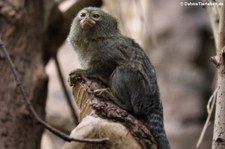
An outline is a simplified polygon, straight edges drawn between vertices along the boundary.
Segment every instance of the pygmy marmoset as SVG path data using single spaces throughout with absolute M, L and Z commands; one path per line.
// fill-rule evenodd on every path
M 85 68 L 76 70 L 69 75 L 71 79 L 83 76 L 99 79 L 108 86 L 114 97 L 114 102 L 124 109 L 138 118 L 147 122 L 151 131 L 157 142 L 159 149 L 171 149 L 164 129 L 163 116 L 163 110 L 158 88 L 156 74 L 153 66 L 144 51 L 134 40 L 122 35 L 118 29 L 117 20 L 113 17 L 98 8 L 89 7 L 81 10 L 74 19 L 72 23 L 68 39 L 79 56 L 82 65 Z

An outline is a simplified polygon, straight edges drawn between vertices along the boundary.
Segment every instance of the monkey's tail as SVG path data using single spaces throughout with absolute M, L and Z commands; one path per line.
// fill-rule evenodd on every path
M 167 137 L 164 127 L 163 120 L 163 115 L 162 110 L 156 110 L 153 112 L 151 112 L 151 114 L 147 116 L 147 121 L 150 127 L 150 130 L 152 134 L 156 140 L 158 147 L 158 149 L 170 149 L 170 145 L 168 140 Z

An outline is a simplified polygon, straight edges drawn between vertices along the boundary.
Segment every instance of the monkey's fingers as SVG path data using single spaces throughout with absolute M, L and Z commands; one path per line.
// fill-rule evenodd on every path
M 98 89 L 93 91 L 94 95 L 98 97 L 101 97 L 114 101 L 118 100 L 117 99 L 113 94 L 110 89 L 111 88 L 101 88 L 103 89 Z
M 68 81 L 70 86 L 73 86 L 78 79 L 79 81 L 82 77 L 79 75 L 75 73 L 70 73 L 69 76 Z

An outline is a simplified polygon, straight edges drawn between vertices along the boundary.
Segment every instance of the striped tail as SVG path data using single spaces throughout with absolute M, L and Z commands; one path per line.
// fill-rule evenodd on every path
M 154 112 L 151 112 L 151 114 L 147 116 L 147 121 L 150 127 L 150 130 L 152 134 L 155 138 L 158 146 L 158 149 L 170 149 L 170 145 L 168 140 L 167 137 L 164 127 L 163 119 L 163 115 L 162 110 L 154 110 Z

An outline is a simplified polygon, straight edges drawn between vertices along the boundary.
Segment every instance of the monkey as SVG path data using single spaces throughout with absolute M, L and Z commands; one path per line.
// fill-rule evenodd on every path
M 118 28 L 118 22 L 114 17 L 98 8 L 92 7 L 86 7 L 79 12 L 72 22 L 71 28 L 68 36 L 68 40 L 78 55 L 83 69 L 78 69 L 70 73 L 69 78 L 71 80 L 81 77 L 86 77 L 98 79 L 108 87 L 114 98 L 111 98 L 116 104 L 138 118 L 144 120 L 147 124 L 157 143 L 159 149 L 170 149 L 170 145 L 164 128 L 163 115 L 163 108 L 158 87 L 155 69 L 142 47 L 132 39 L 121 34 Z

